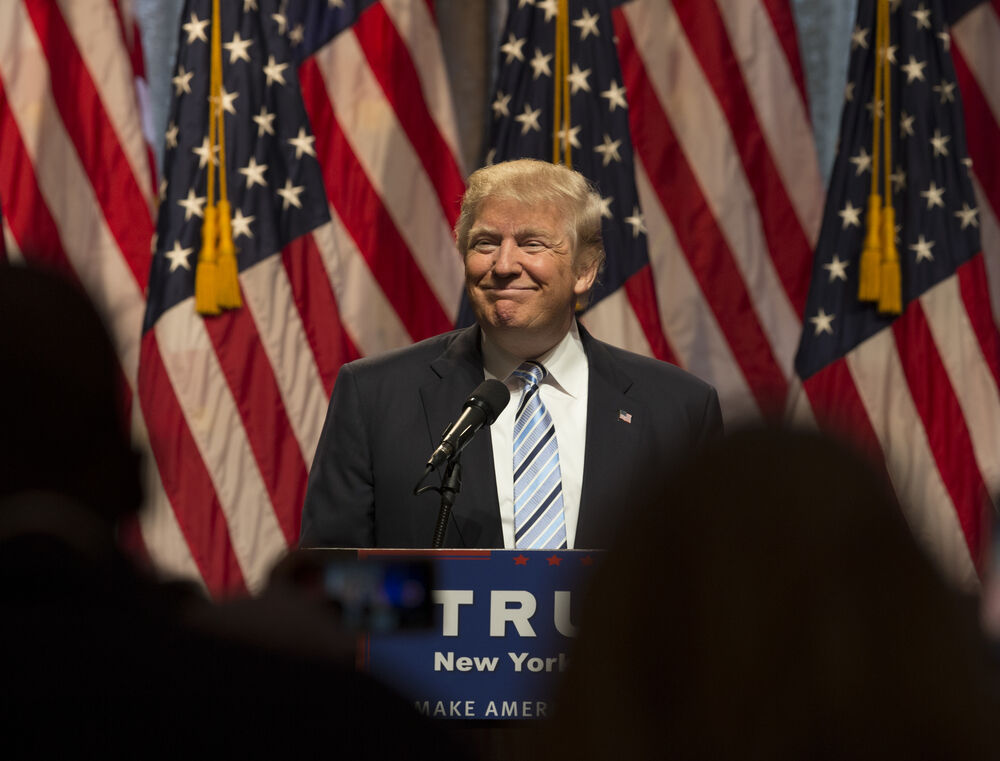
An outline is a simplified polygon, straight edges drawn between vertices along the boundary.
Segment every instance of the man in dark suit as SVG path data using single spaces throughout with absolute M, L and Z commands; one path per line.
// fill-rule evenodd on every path
M 480 169 L 471 176 L 456 229 L 458 247 L 464 256 L 467 292 L 479 323 L 381 356 L 357 361 L 341 367 L 311 471 L 303 515 L 302 546 L 430 547 L 440 502 L 435 493 L 412 496 L 428 457 L 470 393 L 487 377 L 505 381 L 512 399 L 487 432 L 480 433 L 462 453 L 462 485 L 443 544 L 452 547 L 601 548 L 609 545 L 616 526 L 643 484 L 672 467 L 702 443 L 721 434 L 721 415 L 715 390 L 674 366 L 627 352 L 595 340 L 575 320 L 576 307 L 586 300 L 603 262 L 600 197 L 578 172 L 540 161 L 518 160 Z

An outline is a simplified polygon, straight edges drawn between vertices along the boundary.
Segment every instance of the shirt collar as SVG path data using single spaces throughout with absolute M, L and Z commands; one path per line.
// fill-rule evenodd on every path
M 544 383 L 551 383 L 557 388 L 574 397 L 579 397 L 586 391 L 589 378 L 587 358 L 575 318 L 571 323 L 570 329 L 561 341 L 537 359 L 545 368 L 547 373 Z M 511 373 L 523 362 L 524 358 L 515 357 L 490 341 L 481 330 L 481 343 L 486 377 L 507 381 Z

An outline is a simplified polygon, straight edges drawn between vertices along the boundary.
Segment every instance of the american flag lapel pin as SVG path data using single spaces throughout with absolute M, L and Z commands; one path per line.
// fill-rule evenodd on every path
M 623 410 L 618 410 L 618 419 L 623 422 L 630 424 L 632 421 L 632 414 Z

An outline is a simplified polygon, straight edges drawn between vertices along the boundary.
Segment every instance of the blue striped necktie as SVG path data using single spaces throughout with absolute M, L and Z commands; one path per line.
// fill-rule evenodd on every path
M 565 549 L 567 545 L 560 466 L 556 433 L 552 419 L 540 397 L 539 384 L 547 374 L 545 368 L 537 362 L 527 361 L 520 366 L 511 374 L 522 381 L 523 389 L 515 419 L 513 447 L 515 525 L 515 547 L 521 549 Z

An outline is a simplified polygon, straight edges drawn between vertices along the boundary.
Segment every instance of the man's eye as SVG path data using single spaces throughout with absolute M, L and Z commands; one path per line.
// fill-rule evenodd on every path
M 473 241 L 470 248 L 480 253 L 485 252 L 492 251 L 496 246 L 495 242 L 487 239 L 478 239 Z
M 547 245 L 543 242 L 538 240 L 528 240 L 520 245 L 520 249 L 527 251 L 537 251 L 545 249 Z

